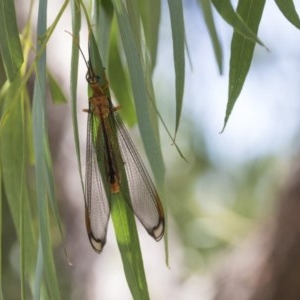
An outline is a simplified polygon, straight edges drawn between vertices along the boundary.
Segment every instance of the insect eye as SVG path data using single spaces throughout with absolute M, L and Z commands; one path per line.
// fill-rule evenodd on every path
M 89 71 L 86 75 L 86 79 L 89 84 L 94 84 L 98 82 L 98 76 L 93 75 L 93 74 L 91 75 Z

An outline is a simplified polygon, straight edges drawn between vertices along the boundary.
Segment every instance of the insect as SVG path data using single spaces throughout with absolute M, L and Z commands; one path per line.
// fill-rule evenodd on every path
M 135 215 L 150 235 L 158 242 L 162 237 L 164 232 L 164 211 L 158 194 L 150 177 L 147 172 L 135 147 L 118 113 L 120 106 L 114 106 L 111 100 L 109 92 L 109 83 L 105 77 L 101 82 L 105 83 L 100 85 L 100 78 L 94 71 L 90 60 L 87 61 L 80 49 L 85 61 L 87 68 L 86 79 L 91 90 L 92 94 L 89 98 L 89 108 L 84 110 L 88 114 L 87 137 L 86 160 L 85 197 L 85 212 L 87 232 L 91 245 L 96 252 L 100 253 L 105 245 L 108 224 L 110 213 L 111 202 L 114 195 L 121 194 Z

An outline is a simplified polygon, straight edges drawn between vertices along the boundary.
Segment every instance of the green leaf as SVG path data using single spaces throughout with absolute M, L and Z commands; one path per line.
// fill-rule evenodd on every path
M 136 122 L 133 105 L 131 101 L 132 96 L 129 90 L 129 85 L 127 76 L 121 61 L 120 52 L 119 52 L 115 22 L 112 22 L 113 18 L 113 7 L 111 2 L 105 1 L 100 1 L 100 6 L 95 0 L 94 5 L 95 3 L 93 18 L 93 24 L 96 24 L 95 31 L 95 37 L 101 53 L 101 59 L 105 68 L 107 65 L 110 86 L 118 102 L 123 108 L 119 111 L 127 124 L 132 125 Z
M 142 261 L 142 257 L 139 245 L 139 241 L 133 212 L 127 205 L 131 202 L 126 175 L 122 159 L 121 152 L 118 145 L 117 133 L 115 128 L 110 137 L 115 148 L 115 153 L 122 179 L 121 188 L 122 193 L 115 194 L 110 192 L 110 188 L 105 180 L 103 182 L 111 208 L 111 213 L 114 225 L 116 236 L 121 254 L 124 270 L 129 288 L 134 299 L 148 299 L 148 290 Z M 90 47 L 90 61 L 94 69 L 95 74 L 99 75 L 100 85 L 106 85 L 105 78 L 106 78 L 100 54 L 93 34 L 91 32 L 89 41 Z M 102 163 L 101 153 L 96 153 L 97 156 L 99 172 L 105 176 L 107 172 L 103 163 Z M 100 122 L 96 123 L 91 126 L 100 126 Z M 98 143 L 104 143 L 103 137 Z M 95 128 L 94 132 L 98 133 L 100 131 Z M 93 136 L 93 140 L 97 140 L 97 136 Z M 111 127 L 115 126 L 113 123 Z
M 63 92 L 60 86 L 51 73 L 48 71 L 47 75 L 49 83 L 50 93 L 51 93 L 52 101 L 57 104 L 66 103 L 67 103 L 67 101 L 66 97 Z
M 42 298 L 40 294 L 41 294 L 41 290 L 43 274 L 44 262 L 43 255 L 43 251 L 41 242 L 41 238 L 40 236 L 38 243 L 37 261 L 36 266 L 36 272 L 35 270 L 36 277 L 34 289 L 33 298 L 34 300 L 38 300 Z
M 0 87 L 2 87 L 5 82 L 7 78 L 6 77 L 5 70 L 2 59 L 2 57 L 0 54 Z
M 143 1 L 145 0 L 138 0 L 139 10 L 144 30 L 147 47 L 149 51 L 150 60 L 151 64 L 151 72 L 154 68 L 156 63 L 157 51 L 158 42 L 159 30 L 161 11 L 161 1 L 159 0 Z
M 128 75 L 122 63 L 121 58 L 120 48 L 118 45 L 118 41 L 116 32 L 114 31 L 111 35 L 109 57 L 108 66 L 110 85 L 118 102 L 121 106 L 120 113 L 124 121 L 130 126 L 134 125 L 136 122 L 136 118 L 135 111 L 132 98 L 133 98 L 131 91 L 129 89 L 129 84 Z
M 3 237 L 2 230 L 3 214 L 2 209 L 3 195 L 2 186 L 3 188 L 2 179 L 2 168 L 0 163 L 0 220 L 1 218 L 0 227 L 0 264 L 0 300 L 3 300 L 2 282 L 3 275 L 2 274 L 2 235 Z M 0 158 L 1 156 L 1 151 L 0 153 Z M 1 159 L 0 161 L 1 163 Z
M 41 240 L 42 254 L 44 268 L 44 272 L 47 284 L 51 289 L 49 292 L 51 298 L 60 299 L 60 295 L 59 291 L 57 278 L 55 270 L 50 233 L 48 198 L 51 204 L 55 200 L 51 197 L 55 194 L 49 183 L 54 181 L 47 176 L 52 175 L 48 168 L 49 166 L 47 156 L 50 151 L 48 145 L 48 138 L 45 121 L 46 115 L 46 107 L 45 103 L 46 95 L 46 53 L 45 51 L 37 62 L 36 69 L 36 78 L 34 86 L 33 101 L 33 125 L 34 149 L 36 160 L 36 181 L 38 210 L 39 232 Z M 39 2 L 37 32 L 39 38 L 45 35 L 47 28 L 47 0 L 43 0 Z M 37 50 L 39 51 L 43 46 L 43 42 L 38 39 L 37 42 Z M 38 277 L 36 281 L 40 281 Z
M 124 49 L 129 71 L 136 110 L 140 132 L 146 152 L 148 158 L 155 177 L 160 185 L 164 182 L 164 177 L 165 171 L 159 140 L 158 133 L 155 129 L 157 128 L 157 116 L 156 111 L 153 107 L 155 104 L 155 100 L 152 89 L 149 86 L 147 81 L 151 76 L 151 70 L 145 68 L 143 58 L 143 53 L 140 52 L 141 46 L 136 44 L 136 40 L 132 31 L 127 11 L 122 2 L 118 0 L 114 0 L 113 2 L 119 30 Z
M 51 207 L 53 215 L 56 221 L 57 227 L 58 225 L 59 230 L 62 240 L 64 240 L 63 232 L 62 227 L 59 216 L 59 211 L 55 195 L 55 187 L 53 175 L 52 161 L 51 157 L 49 144 L 48 141 L 45 141 L 46 144 L 45 149 L 46 169 L 46 174 L 45 178 L 47 183 L 48 191 L 48 197 Z M 67 257 L 66 248 L 65 250 L 66 257 Z M 50 223 L 49 226 L 50 228 Z
M 5 125 L 10 113 L 14 108 L 17 104 L 18 98 L 22 90 L 26 84 L 30 76 L 35 69 L 35 64 L 41 56 L 43 53 L 48 41 L 50 38 L 53 32 L 55 27 L 59 21 L 62 15 L 68 4 L 69 0 L 65 0 L 57 16 L 53 22 L 52 24 L 44 35 L 39 36 L 40 46 L 35 57 L 34 62 L 29 67 L 26 73 L 20 82 L 20 85 L 16 87 L 14 95 L 11 98 L 11 100 L 7 109 L 5 113 L 0 120 L 0 135 L 2 130 Z
M 300 29 L 300 21 L 299 16 L 295 8 L 294 3 L 292 0 L 275 0 L 276 3 L 278 7 L 285 17 L 295 26 L 299 29 Z
M 21 174 L 20 194 L 19 198 L 20 206 L 20 263 L 21 277 L 20 275 L 21 281 L 21 298 L 25 300 L 25 296 L 26 290 L 25 291 L 26 269 L 26 251 L 29 249 L 26 249 L 26 240 L 25 221 L 28 222 L 28 219 L 25 220 L 26 212 L 25 199 L 24 195 L 27 194 L 26 191 L 27 187 L 25 178 L 26 166 L 27 166 L 26 162 L 26 150 L 25 137 L 26 139 L 25 132 L 25 126 L 23 126 L 22 129 L 23 143 L 22 147 L 23 151 L 22 156 L 23 163 L 21 166 Z M 24 106 L 21 109 L 21 123 L 25 125 L 24 119 Z M 23 103 L 25 101 L 22 101 L 22 105 Z
M 105 73 L 105 69 L 103 65 L 102 58 L 93 32 L 90 32 L 89 37 L 89 61 L 93 67 L 93 70 L 98 77 L 99 83 L 101 86 L 105 86 L 107 83 L 107 78 Z
M 224 20 L 232 26 L 236 32 L 238 32 L 245 37 L 260 44 L 261 46 L 265 47 L 261 40 L 257 37 L 256 33 L 252 31 L 250 27 L 247 25 L 247 21 L 243 19 L 241 15 L 240 15 L 237 10 L 237 14 L 234 10 L 230 1 L 231 0 L 211 0 L 211 1 L 220 15 L 222 16 Z M 256 1 L 251 1 L 249 8 L 249 10 L 255 11 Z
M 48 175 L 46 161 L 46 155 L 44 147 L 47 145 L 46 141 L 47 135 L 45 125 L 45 103 L 42 103 L 46 97 L 42 90 L 45 91 L 42 87 L 44 84 L 40 81 L 36 80 L 33 99 L 33 118 L 34 146 L 36 161 L 36 184 L 37 190 L 38 212 L 38 216 L 41 240 L 42 244 L 44 268 L 47 282 L 51 287 L 51 295 L 56 299 L 60 299 L 57 278 L 55 272 L 50 234 L 49 221 L 49 213 L 47 200 L 49 190 L 48 181 L 45 177 Z M 43 66 L 37 70 L 39 79 L 47 74 L 40 73 Z M 40 279 L 36 278 L 39 282 Z
M 14 1 L 6 0 L 0 0 L 0 50 L 2 57 L 3 62 L 7 76 L 11 82 L 13 80 L 23 61 L 23 55 L 17 26 L 15 10 Z
M 71 61 L 70 80 L 71 103 L 72 113 L 72 117 L 74 140 L 78 166 L 81 183 L 82 190 L 84 193 L 84 182 L 81 163 L 81 158 L 80 149 L 78 128 L 77 111 L 77 88 L 78 72 L 79 50 L 79 44 L 76 43 L 79 42 L 79 33 L 81 26 L 81 17 L 80 8 L 79 4 L 77 0 L 71 0 L 72 25 L 72 30 L 74 39 L 72 45 Z
M 141 37 L 141 22 L 140 15 L 138 9 L 137 1 L 133 0 L 127 0 L 125 1 L 126 5 L 126 11 L 128 18 L 129 27 L 130 27 L 133 38 L 135 40 L 135 44 L 138 48 L 139 51 L 142 51 L 142 47 L 141 42 L 142 38 Z
M 28 101 L 24 95 L 28 94 L 23 89 L 18 98 L 17 104 L 12 111 L 8 115 L 6 123 L 1 132 L 0 139 L 0 163 L 2 176 L 3 188 L 11 213 L 14 225 L 20 244 L 21 266 L 26 274 L 26 278 L 31 287 L 33 283 L 34 269 L 36 254 L 37 241 L 34 229 L 34 221 L 29 194 L 25 173 L 28 163 L 28 141 L 26 141 L 26 135 L 25 130 L 28 125 L 24 120 L 24 101 Z M 21 77 L 18 72 L 0 101 L 3 103 L 3 114 L 5 114 L 9 106 L 8 104 L 15 93 L 16 88 L 20 85 Z M 24 288 L 24 273 L 21 276 L 21 283 Z
M 232 38 L 231 47 L 230 69 L 229 74 L 229 86 L 228 99 L 225 118 L 224 123 L 223 131 L 237 99 L 241 91 L 243 86 L 250 67 L 254 51 L 255 46 L 255 42 L 241 35 L 236 31 L 235 31 Z M 237 13 L 243 17 L 246 22 L 248 27 L 255 33 L 257 33 L 263 11 L 265 3 L 265 0 L 240 0 L 237 9 Z
M 101 57 L 105 66 L 109 65 L 108 64 L 108 57 L 109 43 L 111 30 L 111 26 L 113 18 L 113 7 L 111 1 L 102 0 L 100 1 L 94 1 L 93 24 L 96 24 L 95 29 L 95 35 L 97 43 L 101 52 Z
M 124 200 L 123 197 L 118 194 L 114 194 L 111 203 L 111 214 L 119 249 L 121 254 L 126 277 L 133 299 L 149 299 L 149 295 L 146 280 L 140 246 L 139 243 L 138 235 L 132 211 Z
M 217 32 L 213 16 L 211 2 L 208 0 L 198 0 L 198 3 L 201 5 L 204 18 L 213 46 L 213 48 L 220 74 L 224 73 L 223 72 L 223 53 L 220 41 Z
M 175 71 L 176 93 L 176 113 L 175 136 L 176 136 L 180 120 L 183 98 L 184 89 L 185 73 L 185 56 L 184 49 L 185 41 L 183 12 L 182 1 L 180 0 L 168 0 L 171 22 L 172 33 L 173 45 L 173 50 Z

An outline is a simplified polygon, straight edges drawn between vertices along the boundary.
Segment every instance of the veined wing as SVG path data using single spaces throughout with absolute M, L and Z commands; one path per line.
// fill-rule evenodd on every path
M 96 151 L 100 151 L 104 156 L 104 151 L 95 145 L 100 145 L 101 125 L 96 116 L 91 113 L 88 114 L 87 137 L 86 160 L 85 196 L 86 212 L 86 226 L 90 242 L 94 250 L 99 253 L 101 252 L 106 241 L 107 228 L 110 212 L 109 204 L 107 198 L 103 181 L 99 170 Z M 92 141 L 95 140 L 95 143 Z
M 134 213 L 151 236 L 157 241 L 162 238 L 164 231 L 164 214 L 162 205 L 157 192 L 151 179 L 144 166 L 131 138 L 128 133 L 119 115 L 115 114 L 116 123 L 118 130 L 118 138 L 127 178 L 131 201 L 129 204 L 132 208 Z

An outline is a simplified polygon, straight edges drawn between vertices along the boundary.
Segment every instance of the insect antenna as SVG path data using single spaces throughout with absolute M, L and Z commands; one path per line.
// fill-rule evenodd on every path
M 87 67 L 88 72 L 87 70 L 86 78 L 87 82 L 91 84 L 92 83 L 96 81 L 97 81 L 97 77 L 94 72 L 90 61 L 86 59 L 86 58 L 79 44 L 79 42 L 77 38 L 70 32 L 66 30 L 65 31 L 65 32 L 72 36 L 74 42 L 77 46 L 82 56 Z M 90 53 L 90 50 L 89 51 Z

